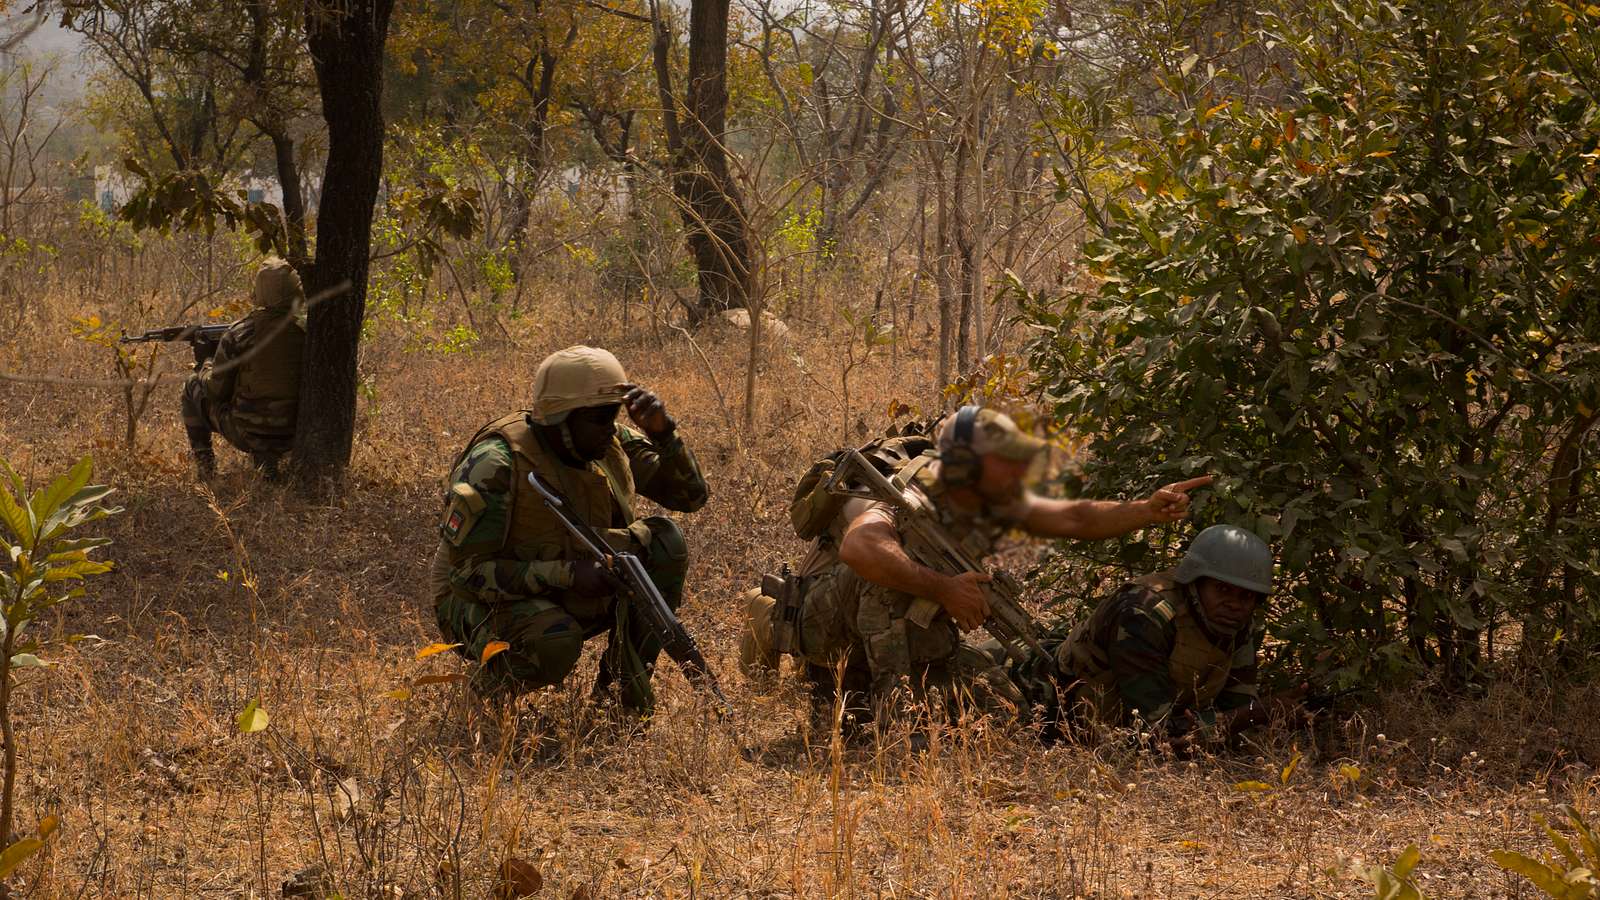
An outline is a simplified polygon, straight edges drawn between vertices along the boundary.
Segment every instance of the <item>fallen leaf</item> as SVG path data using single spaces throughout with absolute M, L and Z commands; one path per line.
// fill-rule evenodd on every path
M 415 655 L 415 659 L 422 659 L 445 652 L 452 650 L 463 645 L 459 643 L 447 643 L 437 642 L 428 645 L 418 650 Z
M 515 857 L 508 857 L 501 863 L 493 894 L 495 900 L 513 900 L 532 896 L 542 889 L 543 877 L 536 865 L 528 860 Z

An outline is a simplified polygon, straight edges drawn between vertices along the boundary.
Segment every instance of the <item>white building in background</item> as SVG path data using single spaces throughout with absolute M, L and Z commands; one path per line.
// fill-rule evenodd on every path
M 141 179 L 126 172 L 121 166 L 101 165 L 95 167 L 95 201 L 102 211 L 113 214 L 130 200 L 139 187 Z M 259 175 L 247 169 L 238 176 L 230 179 L 226 186 L 233 190 L 244 190 L 249 203 L 270 203 L 282 209 L 282 189 L 275 175 Z M 305 177 L 304 188 L 309 195 L 307 205 L 308 215 L 316 209 L 320 198 L 321 174 L 313 174 Z
M 103 212 L 112 213 L 128 202 L 136 191 L 139 180 L 116 165 L 97 165 L 94 170 L 94 194 L 95 202 Z

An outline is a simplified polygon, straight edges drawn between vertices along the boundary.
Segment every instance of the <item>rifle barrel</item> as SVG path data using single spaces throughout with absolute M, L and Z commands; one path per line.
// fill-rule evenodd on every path
M 564 497 L 536 473 L 530 472 L 526 480 L 540 495 L 550 509 L 586 551 L 600 562 L 608 579 L 634 612 L 643 617 L 649 630 L 660 640 L 662 647 L 677 664 L 693 687 L 711 694 L 717 702 L 716 711 L 720 717 L 731 716 L 732 707 L 693 638 L 678 619 L 650 577 L 641 560 L 631 552 L 613 550 L 588 524 L 576 519 Z

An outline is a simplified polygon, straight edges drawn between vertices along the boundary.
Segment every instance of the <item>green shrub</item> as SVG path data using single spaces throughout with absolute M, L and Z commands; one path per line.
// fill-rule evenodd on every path
M 1591 634 L 1597 613 L 1600 529 L 1591 465 L 1582 466 L 1600 407 L 1600 265 L 1600 191 L 1596 190 L 1600 8 L 1577 11 L 1559 4 L 1358 0 L 1304 5 L 1294 19 L 1269 17 L 1263 43 L 1283 55 L 1299 86 L 1281 107 L 1219 97 L 1135 123 L 1123 179 L 1131 192 L 1106 204 L 1104 229 L 1086 248 L 1094 285 L 1049 302 L 1034 297 L 1026 316 L 1040 332 L 1031 359 L 1063 424 L 1092 439 L 1086 474 L 1090 495 L 1143 491 L 1162 481 L 1210 470 L 1220 477 L 1195 524 L 1228 521 L 1253 529 L 1276 543 L 1283 578 L 1270 628 L 1306 665 L 1346 683 L 1383 681 L 1418 666 L 1434 668 L 1458 686 L 1481 679 L 1494 624 L 1521 623 L 1525 650 L 1539 653 Z M 1133 542 L 1119 548 L 1122 563 L 1147 566 L 1152 548 Z

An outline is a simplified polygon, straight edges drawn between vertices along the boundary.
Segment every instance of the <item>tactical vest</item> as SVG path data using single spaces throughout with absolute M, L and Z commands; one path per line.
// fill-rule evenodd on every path
M 965 552 L 974 559 L 980 560 L 990 554 L 1001 536 L 1015 524 L 982 514 L 975 516 L 959 514 L 945 497 L 948 490 L 932 465 L 938 458 L 936 452 L 928 451 L 912 458 L 895 462 L 889 475 L 892 482 L 903 490 L 910 486 L 914 495 L 920 493 L 918 500 L 931 508 L 937 520 Z M 838 545 L 849 522 L 841 507 L 833 524 L 814 542 L 810 551 L 800 564 L 799 573 L 803 575 L 817 574 L 838 562 Z
M 500 436 L 512 450 L 513 474 L 509 490 L 506 532 L 501 541 L 501 550 L 522 561 L 573 559 L 582 555 L 570 534 L 527 482 L 528 473 L 537 472 L 569 499 L 572 508 L 582 520 L 598 530 L 625 527 L 635 521 L 633 502 L 635 488 L 628 458 L 615 435 L 602 460 L 582 470 L 564 464 L 551 448 L 546 447 L 533 427 L 528 424 L 525 411 L 517 411 L 487 424 L 468 442 L 467 449 L 489 436 Z
M 258 437 L 292 437 L 297 415 L 304 337 L 304 330 L 287 306 L 255 310 L 247 318 L 252 330 L 242 350 L 249 354 L 239 366 L 232 402 L 234 419 L 242 429 Z
M 1211 706 L 1226 685 L 1236 645 L 1220 647 L 1214 644 L 1195 617 L 1187 590 L 1172 579 L 1171 570 L 1138 578 L 1126 583 L 1143 587 L 1159 595 L 1156 611 L 1163 620 L 1175 624 L 1176 634 L 1168 662 L 1168 673 L 1176 688 L 1176 708 L 1202 709 Z M 1092 632 L 1096 617 L 1092 615 L 1073 629 L 1068 640 L 1057 651 L 1059 669 L 1080 681 L 1077 696 L 1090 702 L 1105 722 L 1121 721 L 1127 712 L 1116 690 L 1116 678 L 1105 647 L 1099 645 Z

